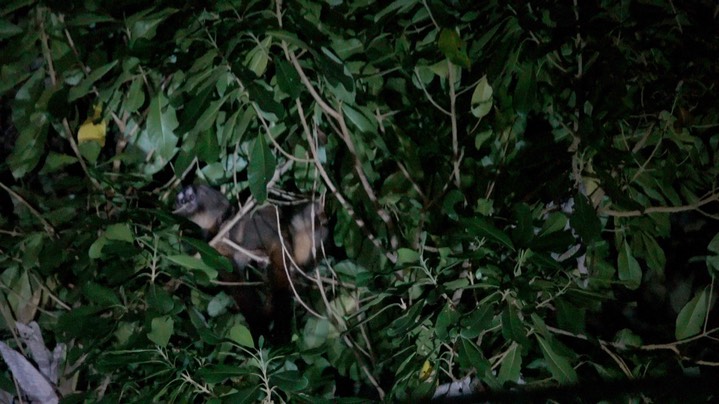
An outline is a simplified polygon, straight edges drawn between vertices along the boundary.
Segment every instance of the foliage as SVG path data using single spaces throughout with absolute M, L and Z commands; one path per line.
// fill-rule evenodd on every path
M 188 2 L 87 1 L 74 2 L 15 0 L 0 7 L 0 38 L 3 156 L 0 166 L 2 340 L 18 349 L 14 323 L 38 322 L 48 343 L 66 345 L 65 367 L 57 386 L 69 401 L 312 400 L 340 395 L 403 400 L 431 397 L 438 385 L 470 376 L 495 392 L 520 384 L 536 387 L 685 374 L 706 374 L 717 354 L 713 325 L 714 274 L 719 269 L 717 223 L 718 124 L 716 10 L 705 2 L 489 2 L 428 0 L 292 2 L 219 0 L 201 6 Z M 283 348 L 252 340 L 225 289 L 215 283 L 228 264 L 169 210 L 179 182 L 209 182 L 242 203 L 283 200 L 284 192 L 325 195 L 332 220 L 331 236 L 318 268 L 299 277 L 293 342 Z M 0 390 L 15 392 L 10 372 L 3 368 Z

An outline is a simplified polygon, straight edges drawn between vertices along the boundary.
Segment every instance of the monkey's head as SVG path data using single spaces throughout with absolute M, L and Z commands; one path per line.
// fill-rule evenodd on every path
M 180 216 L 186 217 L 198 225 L 206 235 L 216 232 L 223 218 L 229 209 L 230 205 L 226 197 L 218 191 L 206 185 L 190 185 L 185 187 L 177 194 L 173 213 Z

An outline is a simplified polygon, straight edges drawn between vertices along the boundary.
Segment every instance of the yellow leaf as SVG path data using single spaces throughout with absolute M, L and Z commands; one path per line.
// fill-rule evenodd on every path
M 105 143 L 107 124 L 104 120 L 96 124 L 94 124 L 91 120 L 87 119 L 81 126 L 78 132 L 78 142 L 81 143 L 90 141 L 94 141 L 98 142 L 103 147 Z
M 79 129 L 77 138 L 79 143 L 82 143 L 90 141 L 94 141 L 100 144 L 100 146 L 104 146 L 105 142 L 107 126 L 107 121 L 100 121 L 102 114 L 102 107 L 98 105 L 93 105 L 93 116 L 86 119 Z
M 428 360 L 426 360 L 423 365 L 420 371 L 419 377 L 421 381 L 425 380 L 431 375 L 433 371 L 433 367 L 432 366 Z

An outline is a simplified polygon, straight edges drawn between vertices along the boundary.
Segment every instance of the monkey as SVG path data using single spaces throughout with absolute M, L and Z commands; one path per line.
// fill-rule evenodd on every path
M 266 286 L 264 304 L 256 288 L 236 287 L 231 290 L 232 296 L 249 325 L 255 342 L 262 334 L 272 342 L 287 343 L 291 334 L 291 316 L 292 292 L 289 277 L 292 262 L 299 266 L 305 266 L 313 260 L 316 249 L 327 235 L 326 220 L 321 203 L 314 202 L 307 205 L 286 222 L 275 206 L 263 206 L 240 219 L 224 236 L 229 242 L 222 240 L 214 247 L 218 252 L 232 261 L 235 271 L 234 275 L 223 274 L 223 280 L 238 280 L 236 272 L 242 272 L 252 262 L 266 265 Z M 199 226 L 204 237 L 208 240 L 216 235 L 224 223 L 232 218 L 233 210 L 229 201 L 220 191 L 205 185 L 188 185 L 178 192 L 175 203 L 174 214 L 187 218 Z

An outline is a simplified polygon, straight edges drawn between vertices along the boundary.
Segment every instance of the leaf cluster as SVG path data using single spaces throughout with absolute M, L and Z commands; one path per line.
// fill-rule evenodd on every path
M 63 372 L 53 381 L 63 398 L 81 401 L 307 401 L 341 396 L 402 401 L 424 400 L 464 379 L 489 391 L 589 384 L 598 381 L 704 374 L 715 364 L 714 276 L 719 268 L 718 118 L 716 10 L 700 1 L 523 3 L 426 0 L 363 1 L 216 1 L 205 3 L 106 1 L 68 2 L 15 0 L 0 7 L 0 336 L 9 346 L 21 351 L 15 324 L 37 321 L 48 344 L 67 346 Z M 296 276 L 293 342 L 283 348 L 253 340 L 220 275 L 232 267 L 186 222 L 169 213 L 178 185 L 194 181 L 217 186 L 240 206 L 322 197 L 332 218 L 330 234 L 316 267 Z M 0 391 L 17 393 L 10 371 L 0 367 Z M 666 392 L 645 392 L 647 397 L 665 398 Z

